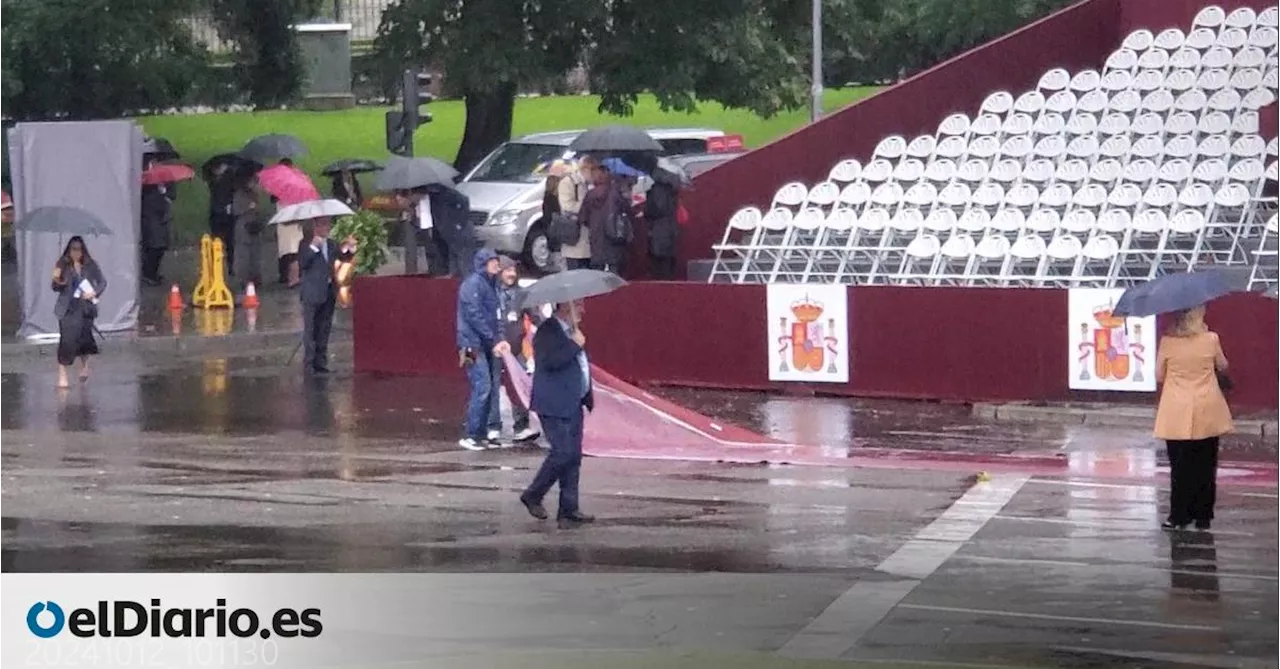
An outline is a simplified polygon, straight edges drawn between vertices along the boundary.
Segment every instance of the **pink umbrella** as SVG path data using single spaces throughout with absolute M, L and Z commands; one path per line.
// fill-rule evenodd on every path
M 320 200 L 322 196 L 307 175 L 293 166 L 278 164 L 262 170 L 256 176 L 262 188 L 277 199 L 280 205 L 284 206 L 310 200 Z

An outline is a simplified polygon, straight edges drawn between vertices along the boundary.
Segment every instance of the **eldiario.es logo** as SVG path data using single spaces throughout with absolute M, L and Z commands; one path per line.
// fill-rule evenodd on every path
M 213 608 L 164 608 L 160 599 L 151 599 L 149 606 L 130 600 L 98 601 L 94 608 L 76 608 L 65 614 L 63 607 L 52 601 L 34 603 L 28 611 L 26 622 L 31 634 L 44 639 L 55 637 L 65 630 L 75 637 L 125 638 L 143 636 L 177 638 L 237 637 L 244 638 L 256 636 L 265 639 L 275 636 L 289 638 L 298 637 L 311 638 L 319 636 L 323 630 L 320 608 L 297 609 L 283 608 L 275 610 L 264 626 L 257 612 L 246 608 L 227 609 L 226 599 L 218 598 Z

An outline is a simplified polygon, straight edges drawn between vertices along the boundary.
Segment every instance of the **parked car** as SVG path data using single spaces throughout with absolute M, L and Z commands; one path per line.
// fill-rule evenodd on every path
M 468 173 L 457 188 L 470 199 L 472 220 L 478 240 L 486 247 L 504 254 L 521 256 L 526 265 L 540 272 L 549 269 L 550 255 L 547 244 L 546 223 L 541 220 L 541 210 L 546 178 L 534 172 L 539 166 L 554 160 L 573 158 L 573 153 L 567 148 L 583 130 L 574 130 L 528 135 L 503 144 Z M 706 154 L 710 141 L 726 136 L 720 130 L 692 128 L 688 129 L 649 129 L 649 133 L 666 148 L 663 155 Z M 641 198 L 648 184 L 637 184 L 637 193 Z

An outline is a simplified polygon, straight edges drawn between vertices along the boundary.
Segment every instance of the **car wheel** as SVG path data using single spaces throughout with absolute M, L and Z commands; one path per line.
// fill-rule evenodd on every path
M 525 264 L 540 273 L 548 273 L 551 269 L 551 254 L 546 229 L 543 225 L 536 225 L 530 229 L 526 236 L 523 254 Z

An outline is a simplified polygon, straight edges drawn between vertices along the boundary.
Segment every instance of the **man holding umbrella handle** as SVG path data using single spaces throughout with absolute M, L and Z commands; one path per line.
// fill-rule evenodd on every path
M 304 369 L 307 373 L 327 374 L 327 350 L 338 293 L 338 285 L 333 269 L 335 261 L 348 262 L 353 256 L 357 240 L 349 236 L 340 247 L 332 240 L 328 239 L 331 219 L 324 217 L 314 219 L 307 224 L 306 234 L 298 252 L 301 279 L 300 296 L 303 308 L 304 327 L 303 332 Z

